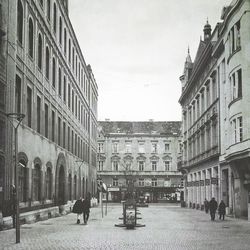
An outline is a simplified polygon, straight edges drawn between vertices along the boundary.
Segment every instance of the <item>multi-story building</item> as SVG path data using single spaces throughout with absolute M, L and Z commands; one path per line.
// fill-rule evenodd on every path
M 204 41 L 201 41 L 193 63 L 188 55 L 184 68 L 184 73 L 180 78 L 182 85 L 182 93 L 180 100 L 183 112 L 183 153 L 181 169 L 186 178 L 185 193 L 185 200 L 191 207 L 201 207 L 205 198 L 209 199 L 213 196 L 218 200 L 223 199 L 227 206 L 227 212 L 232 213 L 237 217 L 248 218 L 248 211 L 250 174 L 249 161 L 250 146 L 249 142 L 250 132 L 248 105 L 250 101 L 250 90 L 248 84 L 250 78 L 249 69 L 250 65 L 249 61 L 250 27 L 249 17 L 250 11 L 250 0 L 233 0 L 229 6 L 223 8 L 221 17 L 222 22 L 218 23 L 211 35 L 211 28 L 207 23 L 204 28 Z
M 169 199 L 176 194 L 177 187 L 181 187 L 181 174 L 177 169 L 177 159 L 180 153 L 180 147 L 181 143 L 180 130 L 181 122 L 156 122 L 152 121 L 146 122 L 131 122 L 101 121 L 99 124 L 98 149 L 98 161 L 97 172 L 99 180 L 101 180 L 107 185 L 109 193 L 109 200 L 115 201 L 119 201 L 125 198 L 126 191 L 128 190 L 129 182 L 133 182 L 134 190 L 134 195 L 146 197 L 150 202 L 165 201 Z
M 218 28 L 218 39 L 213 53 L 218 59 L 218 67 L 220 74 L 220 126 L 221 134 L 220 138 L 221 146 L 221 154 L 220 159 L 222 183 L 221 192 L 222 198 L 227 202 L 229 209 L 236 217 L 246 218 L 250 218 L 249 209 L 250 201 L 249 197 L 250 187 L 250 117 L 249 109 L 250 97 L 250 87 L 249 83 L 250 79 L 250 48 L 250 0 L 234 0 L 230 5 L 223 9 L 222 14 L 222 22 Z
M 1 73 L 1 88 L 0 108 L 5 114 L 14 113 L 24 113 L 25 117 L 18 129 L 18 165 L 19 195 L 21 212 L 66 204 L 89 192 L 94 194 L 96 187 L 96 160 L 97 110 L 98 88 L 90 66 L 86 64 L 68 15 L 68 0 L 6 0 L 0 2 L 1 17 L 4 12 L 4 19 L 1 23 L 1 35 L 4 34 L 1 40 L 1 66 L 5 68 Z M 17 120 L 9 117 L 0 120 L 1 131 L 0 142 L 1 157 L 0 168 L 1 177 L 0 182 L 0 209 L 4 216 L 9 215 L 11 200 L 10 186 L 14 183 L 13 141 L 14 143 L 12 123 L 16 126 Z M 6 80 L 2 80 L 3 74 Z M 1 98 L 4 93 L 5 98 Z
M 211 197 L 219 198 L 219 187 L 218 183 L 219 169 L 219 147 L 218 134 L 219 130 L 218 121 L 218 110 L 219 106 L 217 73 L 216 68 L 216 60 L 211 56 L 213 44 L 211 40 L 211 26 L 207 23 L 204 27 L 204 39 L 200 41 L 195 60 L 192 62 L 188 51 L 184 68 L 184 72 L 180 79 L 182 83 L 182 93 L 179 101 L 182 106 L 183 122 L 183 154 L 182 171 L 186 171 L 186 179 L 185 202 L 191 207 L 201 208 L 204 199 L 211 199 Z

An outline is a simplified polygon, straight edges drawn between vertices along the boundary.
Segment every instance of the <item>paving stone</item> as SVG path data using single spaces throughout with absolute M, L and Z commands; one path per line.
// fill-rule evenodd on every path
M 201 211 L 183 208 L 173 205 L 152 204 L 147 208 L 140 208 L 142 220 L 138 222 L 146 225 L 146 227 L 138 228 L 131 230 L 124 228 L 115 227 L 114 225 L 120 223 L 119 217 L 121 217 L 122 211 L 121 205 L 113 205 L 109 204 L 107 216 L 101 217 L 101 212 L 100 208 L 95 208 L 91 209 L 90 218 L 87 225 L 82 224 L 82 219 L 80 225 L 76 225 L 76 214 L 70 214 L 60 217 L 21 226 L 21 244 L 15 244 L 15 230 L 0 231 L 0 249 L 12 250 L 13 249 L 27 249 L 36 250 L 45 249 L 49 250 L 66 249 L 109 249 L 149 250 L 153 249 L 166 250 L 207 250 L 249 250 L 250 242 L 250 223 L 246 221 L 226 217 L 226 221 L 211 221 L 208 214 Z

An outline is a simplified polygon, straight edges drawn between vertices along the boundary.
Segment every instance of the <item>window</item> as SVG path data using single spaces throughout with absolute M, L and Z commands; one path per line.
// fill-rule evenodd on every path
M 126 146 L 126 153 L 131 153 L 132 152 L 131 147 L 131 143 L 129 142 L 127 142 L 125 148 Z
M 45 104 L 45 137 L 48 138 L 48 106 L 49 105 Z
M 155 178 L 153 178 L 151 182 L 152 187 L 156 187 L 157 185 L 157 179 Z
M 55 113 L 53 110 L 51 114 L 52 114 L 52 121 L 51 134 L 51 138 L 54 143 L 55 141 Z
M 98 143 L 98 151 L 99 153 L 103 153 L 103 145 L 104 147 L 103 143 Z
M 139 171 L 144 171 L 144 167 L 145 163 L 144 161 L 139 161 Z
M 68 47 L 68 60 L 70 64 L 71 62 L 71 41 L 69 38 Z
M 104 162 L 102 161 L 98 161 L 98 171 L 103 171 L 103 167 L 104 163 L 103 165 Z
M 64 53 L 66 56 L 67 48 L 67 32 L 65 27 L 64 29 Z
M 71 88 L 69 83 L 68 85 L 68 108 L 70 108 L 71 100 Z
M 59 66 L 58 73 L 58 93 L 61 98 L 62 92 L 62 86 L 61 82 L 62 80 L 61 69 Z
M 157 143 L 152 143 L 152 153 L 157 153 Z
M 33 22 L 31 18 L 29 18 L 29 26 L 28 41 L 28 52 L 30 57 L 33 58 L 33 54 L 34 38 Z
M 114 161 L 112 162 L 113 164 L 113 171 L 118 171 L 118 161 Z
M 69 174 L 68 179 L 68 186 L 69 200 L 72 200 L 72 178 L 71 174 Z
M 57 22 L 56 24 L 57 20 L 57 10 L 56 5 L 54 2 L 53 11 L 53 30 L 56 34 Z
M 47 167 L 46 176 L 46 185 L 45 189 L 46 187 L 45 192 L 46 198 L 50 200 L 52 199 L 52 171 L 50 167 Z
M 27 120 L 27 124 L 31 129 L 32 121 L 32 92 L 31 88 L 27 87 L 27 107 L 26 114 Z
M 235 143 L 242 142 L 243 140 L 243 120 L 241 116 L 239 117 L 238 117 L 232 120 L 231 122 L 232 134 L 233 134 L 232 138 L 232 142 L 233 144 Z
M 69 152 L 70 150 L 70 128 L 68 125 L 68 136 L 67 145 L 68 147 L 67 148 Z
M 113 183 L 113 186 L 118 186 L 118 179 L 115 179 L 114 177 L 113 181 L 112 185 Z
M 39 0 L 39 2 L 41 6 L 42 8 L 43 6 L 43 0 Z
M 17 38 L 18 42 L 22 45 L 23 41 L 23 19 L 24 21 L 23 16 L 23 6 L 21 2 L 21 0 L 18 0 L 17 7 Z
M 144 143 L 139 143 L 139 150 L 138 148 L 139 153 L 145 153 Z
M 232 95 L 232 100 L 234 100 L 238 98 L 241 98 L 242 96 L 242 71 L 243 70 L 239 69 L 230 76 L 231 89 Z
M 113 151 L 111 152 L 116 153 L 118 152 L 118 142 L 117 144 L 116 142 L 112 144 L 112 147 Z
M 234 53 L 238 48 L 239 50 L 241 45 L 241 41 L 240 28 L 241 28 L 240 21 L 238 21 L 231 29 L 228 35 L 229 45 L 229 51 L 230 55 Z
M 165 148 L 165 152 L 169 152 L 170 148 L 170 144 L 169 143 L 165 143 L 165 147 L 163 148 Z
M 164 162 L 165 166 L 165 171 L 170 171 L 170 161 L 166 161 Z
M 213 101 L 215 101 L 217 97 L 217 84 L 216 73 L 215 71 L 212 77 L 212 95 Z
M 36 111 L 37 115 L 36 113 L 37 117 L 37 132 L 40 133 L 41 131 L 41 99 L 38 95 L 37 98 L 37 113 Z
M 58 117 L 58 128 L 57 132 L 58 136 L 58 145 L 61 145 L 61 119 L 62 118 Z
M 39 164 L 36 164 L 34 169 L 33 170 L 33 200 L 36 201 L 40 201 L 41 199 L 41 169 Z
M 62 143 L 63 148 L 66 148 L 66 125 L 64 121 L 63 123 L 63 135 L 62 133 L 63 139 L 63 143 L 62 141 L 63 145 Z
M 157 162 L 156 161 L 152 161 L 151 163 L 152 167 L 152 171 L 157 171 Z
M 53 56 L 52 65 L 52 84 L 55 89 L 56 83 L 56 64 L 55 59 Z
M 144 179 L 143 178 L 139 178 L 139 186 L 144 186 Z
M 72 67 L 74 72 L 75 63 L 74 59 L 75 61 L 75 51 L 73 46 L 72 53 Z
M 47 0 L 47 18 L 50 22 L 51 10 L 51 1 L 49 0 Z
M 20 160 L 18 169 L 19 169 L 18 175 L 19 183 L 19 196 L 20 202 L 25 202 L 27 201 L 28 185 L 28 168 L 26 166 L 26 162 L 25 162 L 22 160 Z
M 39 34 L 38 39 L 38 56 L 37 61 L 38 67 L 41 71 L 42 69 L 42 53 L 43 49 L 42 46 L 43 48 L 42 43 L 42 39 L 41 34 Z
M 15 95 L 15 107 L 16 113 L 21 113 L 21 79 L 17 74 L 16 76 L 16 80 Z
M 66 78 L 64 75 L 63 88 L 63 100 L 66 104 L 66 97 L 67 85 Z
M 62 19 L 60 16 L 59 21 L 59 42 L 61 46 L 62 43 Z
M 74 115 L 74 104 L 75 106 L 74 101 L 74 91 L 72 89 L 72 105 L 71 106 L 72 112 Z
M 77 177 L 75 174 L 74 179 L 74 200 L 78 199 L 77 198 Z
M 207 96 L 206 95 L 207 101 L 207 109 L 210 105 L 210 89 L 209 84 L 206 88 L 206 92 Z
M 46 67 L 45 65 L 46 69 L 45 72 L 46 70 L 46 77 L 49 81 L 50 67 L 50 54 L 49 49 L 50 48 L 46 47 Z

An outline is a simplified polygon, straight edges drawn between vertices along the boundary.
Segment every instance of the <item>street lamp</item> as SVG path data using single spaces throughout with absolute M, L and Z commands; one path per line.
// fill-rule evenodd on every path
M 20 243 L 20 230 L 19 211 L 19 196 L 18 169 L 18 128 L 21 122 L 24 118 L 25 116 L 24 114 L 16 113 L 7 113 L 6 115 L 7 117 L 14 129 L 15 139 L 15 162 L 14 169 L 15 185 L 16 193 L 15 191 L 16 214 L 16 243 Z M 17 120 L 17 124 L 13 121 L 16 120 Z

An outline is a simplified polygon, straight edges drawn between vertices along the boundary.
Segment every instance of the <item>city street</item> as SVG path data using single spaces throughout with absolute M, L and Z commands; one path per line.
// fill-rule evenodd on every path
M 249 249 L 250 243 L 250 223 L 246 221 L 226 217 L 225 221 L 219 221 L 217 216 L 214 222 L 210 221 L 209 215 L 201 211 L 191 209 L 181 208 L 177 205 L 165 204 L 152 204 L 147 208 L 139 208 L 142 219 L 138 222 L 146 225 L 146 227 L 137 228 L 133 230 L 128 230 L 125 228 L 115 227 L 114 225 L 122 222 L 117 218 L 121 217 L 122 209 L 121 204 L 109 204 L 107 217 L 106 215 L 102 220 L 100 208 L 92 208 L 88 225 L 76 224 L 76 215 L 72 214 L 32 224 L 21 225 L 21 244 L 15 244 L 15 230 L 0 231 L 0 249 L 103 249 L 177 249 L 211 249 L 240 250 Z

